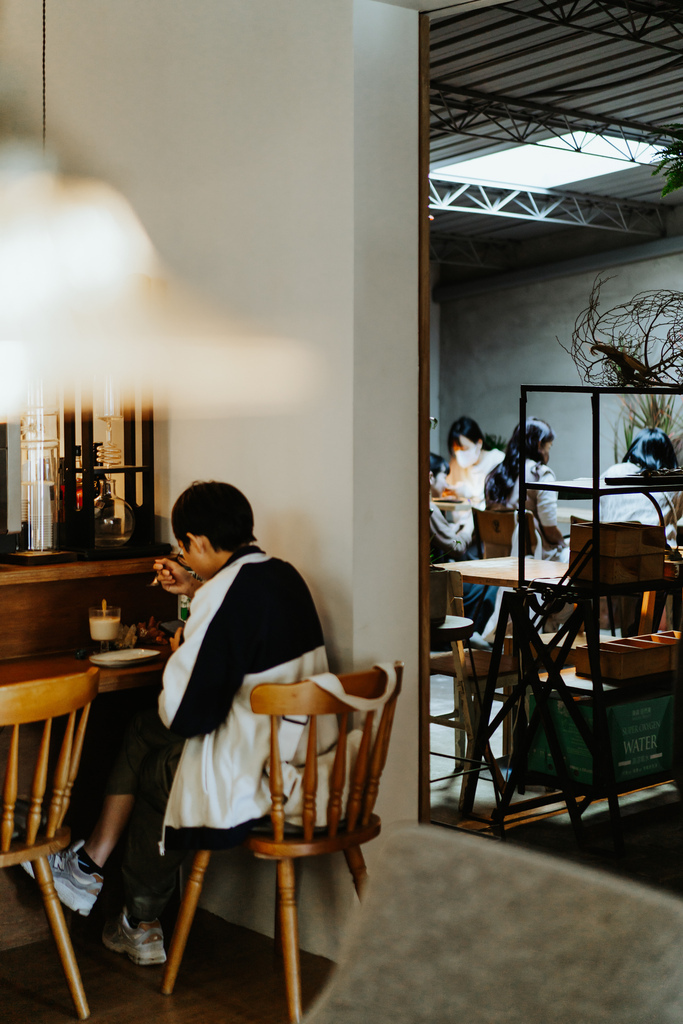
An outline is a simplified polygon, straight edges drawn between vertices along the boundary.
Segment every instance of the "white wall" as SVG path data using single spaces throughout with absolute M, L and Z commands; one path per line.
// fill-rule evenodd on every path
M 579 385 L 583 383 L 569 354 L 558 345 L 557 337 L 568 347 L 576 318 L 586 307 L 596 272 L 591 271 L 509 288 L 496 288 L 441 304 L 440 449 L 445 455 L 447 430 L 453 420 L 464 413 L 475 418 L 484 430 L 509 438 L 519 417 L 519 389 L 521 384 Z M 590 475 L 591 429 L 590 404 L 584 396 L 537 395 L 529 397 L 528 412 L 548 420 L 556 433 L 550 464 L 560 479 Z M 664 288 L 680 290 L 683 279 L 683 256 L 671 256 L 605 269 L 604 278 L 613 275 L 601 291 L 601 309 L 607 309 L 631 298 L 636 292 Z M 603 469 L 614 462 L 613 441 L 617 410 L 617 401 L 602 400 L 601 460 Z
M 188 421 L 177 416 L 157 425 L 158 513 L 166 518 L 172 498 L 196 477 L 228 479 L 246 492 L 254 505 L 258 539 L 271 553 L 295 562 L 309 581 L 322 616 L 333 664 L 339 670 L 381 659 L 404 658 L 408 669 L 379 808 L 386 822 L 417 815 L 417 13 L 365 0 L 249 0 L 202 0 L 191 5 L 177 0 L 59 0 L 48 14 L 48 136 L 69 167 L 108 178 L 130 199 L 169 267 L 263 331 L 300 339 L 312 347 L 324 370 L 320 387 L 291 414 Z M 28 119 L 40 125 L 41 0 L 4 0 L 1 46 L 23 91 Z M 272 891 L 252 868 L 238 868 L 238 852 L 219 856 L 205 892 L 207 905 L 231 919 L 267 931 L 272 929 Z M 303 945 L 332 955 L 329 921 L 341 922 L 354 900 L 346 877 L 322 868 L 304 871 L 301 916 Z

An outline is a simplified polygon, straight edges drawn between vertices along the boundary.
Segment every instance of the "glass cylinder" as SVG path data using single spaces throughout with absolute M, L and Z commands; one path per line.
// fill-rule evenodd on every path
M 34 382 L 29 386 L 25 411 L 21 418 L 21 501 L 23 544 L 26 550 L 33 551 L 55 550 L 58 546 L 57 525 L 58 513 L 59 425 L 59 410 L 56 396 L 40 382 Z
M 95 546 L 104 548 L 111 547 L 119 547 L 130 541 L 135 525 L 135 519 L 133 511 L 129 504 L 117 496 L 114 483 L 110 478 L 105 477 L 101 480 L 99 493 L 94 503 L 94 524 Z

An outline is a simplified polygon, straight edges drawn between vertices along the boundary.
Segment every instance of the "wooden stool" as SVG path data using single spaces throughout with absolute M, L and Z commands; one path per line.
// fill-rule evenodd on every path
M 454 729 L 454 759 L 456 763 L 467 755 L 470 746 L 468 722 L 465 716 L 465 683 L 467 676 L 463 641 L 469 638 L 474 630 L 474 625 L 472 620 L 461 615 L 447 615 L 443 624 L 431 627 L 430 634 L 431 645 L 441 647 L 439 641 L 451 643 L 452 653 L 430 654 L 430 673 L 450 674 L 453 678 L 453 709 L 438 715 L 430 715 L 430 723 Z M 456 766 L 455 775 L 459 771 Z
M 446 617 L 444 624 L 431 630 L 432 641 L 438 636 L 451 641 L 452 653 L 431 653 L 430 658 L 430 674 L 450 674 L 453 678 L 453 710 L 437 715 L 430 715 L 430 723 L 454 729 L 454 761 L 464 765 L 464 759 L 471 758 L 479 722 L 481 698 L 474 657 L 487 652 L 471 651 L 472 671 L 468 670 L 465 656 L 464 643 L 474 632 L 472 621 L 463 617 L 463 588 L 461 574 L 451 571 L 448 576 L 452 589 L 451 607 L 457 614 Z M 502 788 L 504 780 L 488 745 L 485 758 L 494 766 L 494 786 Z M 502 666 L 505 671 L 516 670 L 516 664 Z M 464 787 L 460 797 L 461 806 L 464 796 Z M 453 774 L 460 774 L 457 769 Z

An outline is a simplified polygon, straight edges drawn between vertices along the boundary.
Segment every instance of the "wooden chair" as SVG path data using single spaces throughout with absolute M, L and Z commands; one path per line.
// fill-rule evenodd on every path
M 300 1021 L 302 1010 L 294 860 L 342 851 L 352 875 L 356 890 L 360 897 L 367 874 L 360 846 L 380 834 L 381 821 L 373 812 L 381 776 L 386 759 L 396 703 L 401 684 L 403 664 L 395 663 L 396 685 L 389 697 L 381 703 L 388 690 L 388 674 L 380 668 L 339 676 L 349 704 L 308 680 L 291 684 L 258 684 L 252 692 L 251 705 L 253 712 L 271 716 L 270 788 L 272 807 L 268 832 L 253 831 L 243 845 L 260 858 L 277 861 L 276 932 L 279 925 L 284 961 L 288 1009 L 291 1021 Z M 308 738 L 302 788 L 303 792 L 302 827 L 285 826 L 285 799 L 279 741 L 280 717 L 309 717 Z M 210 858 L 210 850 L 196 852 L 185 890 L 169 951 L 161 987 L 164 994 L 172 993 Z M 325 827 L 316 828 L 319 773 L 317 750 L 317 717 L 324 715 L 339 716 L 339 738 L 329 776 L 329 792 Z M 363 716 L 357 756 L 353 759 L 347 735 L 354 712 Z M 358 713 L 359 701 L 371 701 L 376 709 Z
M 62 908 L 55 890 L 48 856 L 66 848 L 70 842 L 70 831 L 63 824 L 80 761 L 90 704 L 97 693 L 99 670 L 92 667 L 73 675 L 10 683 L 0 686 L 0 727 L 11 728 L 4 781 L 0 835 L 0 869 L 30 861 L 40 889 L 48 922 L 54 938 L 70 992 L 79 1018 L 86 1019 L 90 1013 Z M 20 727 L 42 722 L 42 731 L 29 790 L 24 794 L 20 788 L 20 738 L 25 738 L 27 730 Z M 48 784 L 50 746 L 53 718 L 68 715 L 50 786 Z M 28 808 L 25 824 L 19 825 L 16 812 L 18 797 L 25 797 Z M 46 813 L 42 810 L 47 791 L 50 795 Z
M 507 510 L 497 511 L 472 508 L 480 557 L 488 558 L 493 557 L 508 557 L 512 552 L 512 542 L 518 523 L 518 514 L 516 510 Z M 538 533 L 535 520 L 532 511 L 526 510 L 525 517 L 527 526 L 526 553 L 533 554 L 540 539 Z

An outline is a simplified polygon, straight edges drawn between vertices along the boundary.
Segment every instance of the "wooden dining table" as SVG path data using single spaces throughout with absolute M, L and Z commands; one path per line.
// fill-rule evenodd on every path
M 516 586 L 518 582 L 519 564 L 518 557 L 514 555 L 505 557 L 438 563 L 437 567 L 460 573 L 464 583 L 509 587 Z M 567 564 L 553 561 L 526 557 L 525 562 L 525 578 L 527 582 L 543 579 L 555 582 L 567 572 Z

